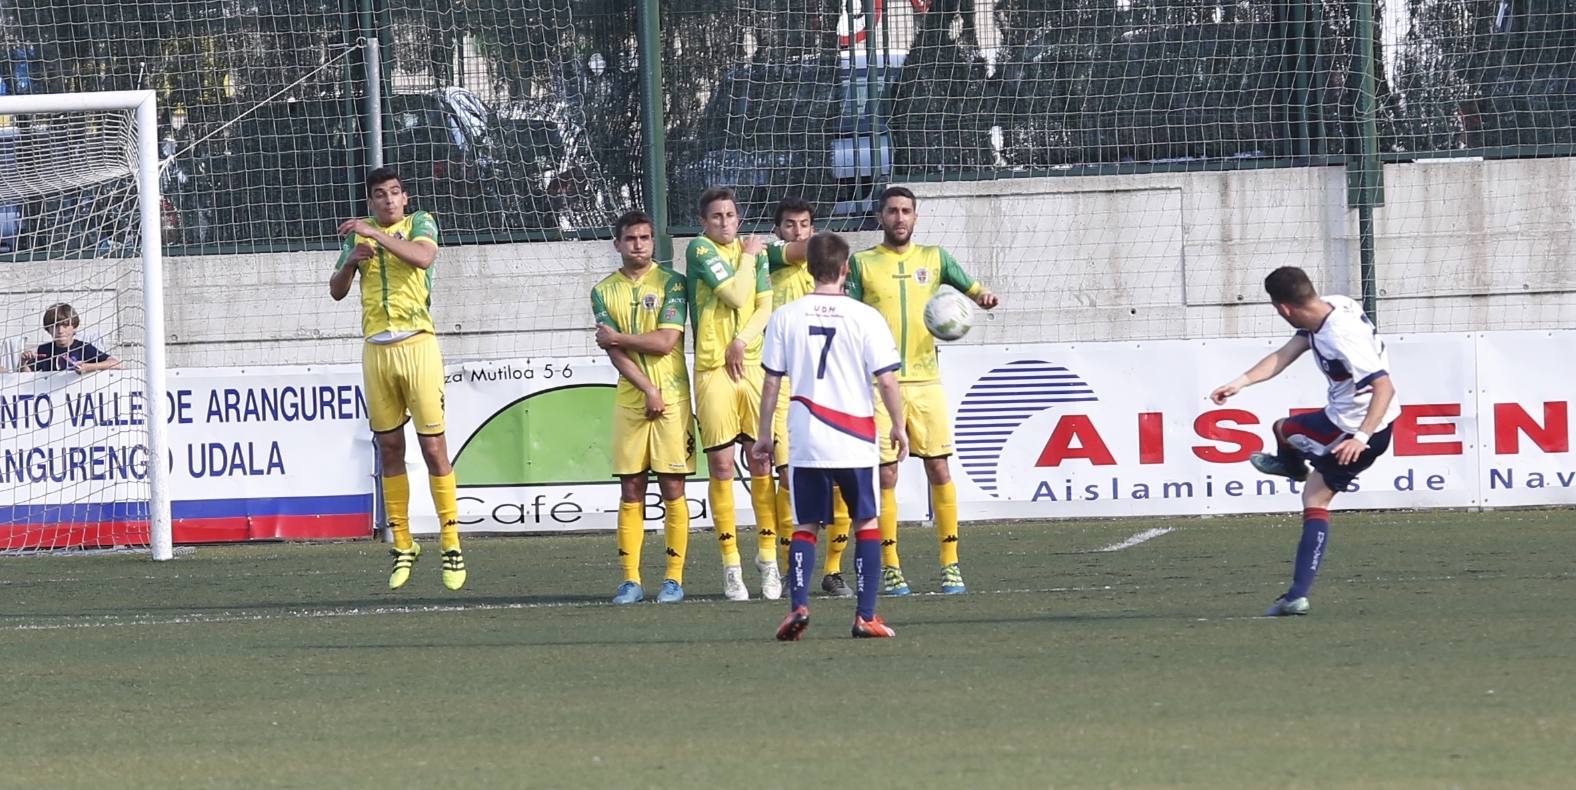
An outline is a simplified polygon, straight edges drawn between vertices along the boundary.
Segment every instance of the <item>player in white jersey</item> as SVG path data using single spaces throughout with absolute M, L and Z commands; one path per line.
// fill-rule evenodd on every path
M 1337 492 L 1348 490 L 1358 474 L 1369 468 L 1391 443 L 1391 423 L 1399 416 L 1400 407 L 1390 375 L 1388 355 L 1378 332 L 1357 303 L 1345 296 L 1320 297 L 1305 272 L 1297 267 L 1280 267 L 1267 277 L 1264 285 L 1278 314 L 1298 330 L 1292 339 L 1237 378 L 1215 389 L 1209 397 L 1220 405 L 1245 387 L 1273 378 L 1305 352 L 1311 350 L 1328 383 L 1328 404 L 1324 410 L 1281 419 L 1273 425 L 1279 448 L 1276 454 L 1255 453 L 1250 460 L 1258 471 L 1307 482 L 1302 491 L 1304 521 L 1290 588 L 1271 605 L 1265 616 L 1301 615 L 1309 612 L 1308 596 L 1328 542 L 1329 506 Z M 1310 476 L 1309 463 L 1318 474 Z
M 852 519 L 855 544 L 857 612 L 852 628 L 853 637 L 890 637 L 896 634 L 874 612 L 880 581 L 881 537 L 875 521 L 879 513 L 877 470 L 881 456 L 870 382 L 873 376 L 888 413 L 901 414 L 902 401 L 896 374 L 902 361 L 892 334 L 880 312 L 844 295 L 850 248 L 837 234 L 818 233 L 807 244 L 808 269 L 816 284 L 813 291 L 773 312 L 766 331 L 763 358 L 765 372 L 758 437 L 753 451 L 759 460 L 771 460 L 774 440 L 771 422 L 785 375 L 791 383 L 791 401 L 788 414 L 789 470 L 796 526 L 789 550 L 790 612 L 776 633 L 779 641 L 797 640 L 809 624 L 807 577 L 813 572 L 818 531 L 833 520 L 833 486 L 839 489 Z M 897 420 L 888 437 L 902 458 L 908 454 L 906 427 Z

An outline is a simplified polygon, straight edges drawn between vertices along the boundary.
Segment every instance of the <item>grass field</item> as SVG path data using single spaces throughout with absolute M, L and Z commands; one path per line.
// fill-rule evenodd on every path
M 1298 532 L 1290 517 L 1078 522 L 966 526 L 962 545 L 970 595 L 882 599 L 881 611 L 900 633 L 896 640 L 849 640 L 852 602 L 816 600 L 806 641 L 780 645 L 770 637 L 786 606 L 778 602 L 723 603 L 709 534 L 692 539 L 688 603 L 614 608 L 604 603 L 616 584 L 611 535 L 471 540 L 466 549 L 472 582 L 462 593 L 444 592 L 431 555 L 405 591 L 387 592 L 385 548 L 377 544 L 217 546 L 160 565 L 132 555 L 0 559 L 0 721 L 4 722 L 2 787 L 708 787 L 1037 788 L 1060 787 L 1570 787 L 1576 780 L 1576 511 L 1491 513 L 1338 515 L 1311 617 L 1273 620 L 1255 617 L 1284 588 Z M 906 528 L 905 562 L 917 590 L 936 589 L 933 536 Z M 1099 551 L 1160 526 L 1174 531 L 1120 550 Z M 654 535 L 647 542 L 648 591 L 661 558 Z

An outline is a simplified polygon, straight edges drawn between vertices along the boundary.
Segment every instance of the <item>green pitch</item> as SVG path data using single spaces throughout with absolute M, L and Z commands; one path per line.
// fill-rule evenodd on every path
M 814 600 L 806 641 L 779 645 L 771 637 L 785 603 L 723 603 L 710 533 L 692 537 L 688 603 L 615 608 L 603 603 L 616 585 L 611 535 L 471 540 L 466 547 L 471 584 L 460 594 L 443 591 L 434 554 L 423 559 L 405 591 L 388 593 L 384 546 L 365 544 L 212 547 L 161 565 L 136 556 L 6 558 L 0 561 L 0 718 L 4 727 L 5 787 L 774 787 L 1029 788 L 1060 787 L 1569 787 L 1576 734 L 1576 584 L 1572 584 L 1576 512 L 1337 515 L 1311 617 L 1277 620 L 1254 618 L 1284 588 L 1298 531 L 1289 517 L 965 525 L 963 555 L 970 595 L 882 599 L 880 610 L 900 633 L 895 640 L 849 640 L 852 601 Z M 933 535 L 916 527 L 904 531 L 908 580 L 920 591 L 936 589 Z M 661 552 L 655 534 L 647 540 L 648 592 L 655 592 Z M 1111 552 L 1138 533 L 1168 526 L 1175 531 Z

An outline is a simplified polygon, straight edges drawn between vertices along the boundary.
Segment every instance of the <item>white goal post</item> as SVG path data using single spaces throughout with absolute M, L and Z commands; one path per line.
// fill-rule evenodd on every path
M 121 112 L 132 114 L 135 163 L 125 163 L 135 177 L 139 224 L 137 256 L 142 264 L 143 386 L 147 460 L 149 541 L 153 560 L 167 560 L 173 557 L 167 414 L 165 333 L 163 288 L 160 177 L 157 104 L 154 90 L 0 96 L 0 117 L 67 116 L 74 114 Z M 18 156 L 0 172 L 0 196 L 20 194 L 40 177 L 42 168 L 49 168 L 49 173 L 68 179 L 81 163 L 69 161 L 29 162 Z

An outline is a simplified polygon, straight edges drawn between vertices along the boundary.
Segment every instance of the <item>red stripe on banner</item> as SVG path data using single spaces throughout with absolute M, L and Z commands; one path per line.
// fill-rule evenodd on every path
M 112 548 L 118 546 L 131 546 L 148 545 L 151 539 L 147 521 L 126 521 L 122 522 L 64 522 L 48 524 L 0 525 L 0 549 L 11 550 L 74 548 Z
M 205 543 L 279 539 L 297 540 L 371 537 L 371 513 L 358 514 L 263 516 L 178 520 L 173 525 L 174 543 Z
M 253 540 L 295 540 L 360 538 L 371 537 L 371 513 L 311 516 L 263 516 L 205 519 L 183 519 L 172 523 L 173 542 L 179 544 L 230 542 Z M 91 548 L 110 548 L 120 546 L 146 546 L 151 542 L 149 524 L 145 521 L 122 521 L 118 522 L 83 522 L 0 526 L 0 550 Z

